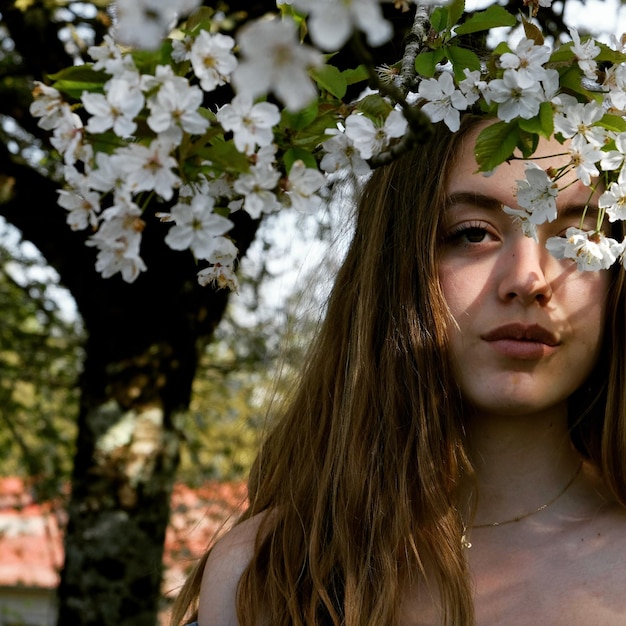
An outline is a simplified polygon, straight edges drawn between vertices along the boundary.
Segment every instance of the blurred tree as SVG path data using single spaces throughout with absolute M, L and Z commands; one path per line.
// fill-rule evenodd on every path
M 256 454 L 259 440 L 294 386 L 306 357 L 306 350 L 315 332 L 324 307 L 328 289 L 337 269 L 344 246 L 342 241 L 346 234 L 338 224 L 349 227 L 339 203 L 334 203 L 330 210 L 319 216 L 298 216 L 295 224 L 288 224 L 284 215 L 271 216 L 260 228 L 249 259 L 240 275 L 241 292 L 232 299 L 211 343 L 205 349 L 200 359 L 189 411 L 180 419 L 183 440 L 180 476 L 188 484 L 199 484 L 208 479 L 236 479 L 245 477 Z M 308 250 L 306 260 L 300 259 L 303 267 L 294 277 L 284 263 L 284 257 L 294 257 L 294 247 Z M 287 228 L 294 231 L 293 241 L 285 240 L 283 234 Z M 278 297 L 279 290 L 288 295 Z
M 79 319 L 66 316 L 60 306 L 58 295 L 52 292 L 50 271 L 39 255 L 29 254 L 15 241 L 0 244 L 0 302 L 2 309 L 2 324 L 0 328 L 0 474 L 30 478 L 38 499 L 56 499 L 61 492 L 61 486 L 68 482 L 71 471 L 76 431 L 75 419 L 78 403 L 76 383 L 82 358 L 82 329 Z

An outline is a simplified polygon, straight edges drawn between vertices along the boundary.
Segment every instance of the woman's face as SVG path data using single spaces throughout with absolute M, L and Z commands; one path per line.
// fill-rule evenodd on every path
M 576 182 L 558 194 L 559 216 L 556 221 L 538 227 L 539 243 L 526 236 L 502 209 L 503 205 L 516 208 L 516 181 L 524 178 L 525 162 L 517 161 L 502 165 L 489 178 L 478 172 L 473 147 L 480 128 L 469 135 L 462 144 L 449 178 L 443 227 L 444 239 L 439 268 L 442 290 L 455 323 L 450 328 L 451 349 L 456 373 L 464 400 L 482 414 L 524 415 L 555 409 L 564 412 L 567 398 L 587 379 L 598 357 L 605 317 L 605 305 L 610 277 L 608 271 L 580 272 L 571 260 L 555 260 L 544 247 L 548 237 L 562 235 L 568 226 L 580 226 L 581 210 L 589 198 L 589 189 Z M 563 152 L 563 146 L 553 141 L 542 144 L 536 155 L 547 156 Z M 567 159 L 552 156 L 536 161 L 544 168 L 563 165 Z M 588 228 L 595 227 L 595 216 L 589 216 Z

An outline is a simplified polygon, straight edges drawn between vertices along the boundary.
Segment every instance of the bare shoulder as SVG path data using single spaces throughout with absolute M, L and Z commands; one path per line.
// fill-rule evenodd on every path
M 266 515 L 261 513 L 237 525 L 215 544 L 206 563 L 201 586 L 199 602 L 199 626 L 238 626 L 236 615 L 236 594 L 239 581 L 245 569 L 253 556 L 256 537 L 260 526 Z

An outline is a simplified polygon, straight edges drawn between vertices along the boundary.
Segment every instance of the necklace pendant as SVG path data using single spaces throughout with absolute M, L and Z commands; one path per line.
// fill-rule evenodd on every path
M 470 549 L 472 547 L 472 543 L 469 541 L 467 539 L 465 534 L 463 534 L 461 538 L 461 543 L 462 547 L 466 549 Z

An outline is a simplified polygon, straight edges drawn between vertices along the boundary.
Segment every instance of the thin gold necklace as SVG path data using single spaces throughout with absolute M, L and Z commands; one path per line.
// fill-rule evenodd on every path
M 481 528 L 496 527 L 517 522 L 534 515 L 548 508 L 564 495 L 574 482 L 578 476 L 582 468 L 583 464 L 581 460 L 574 474 L 560 492 L 548 502 L 529 512 L 506 520 L 480 524 L 472 525 L 471 528 Z M 473 545 L 467 540 L 466 535 L 467 530 L 465 527 L 461 540 L 463 547 L 470 549 Z

